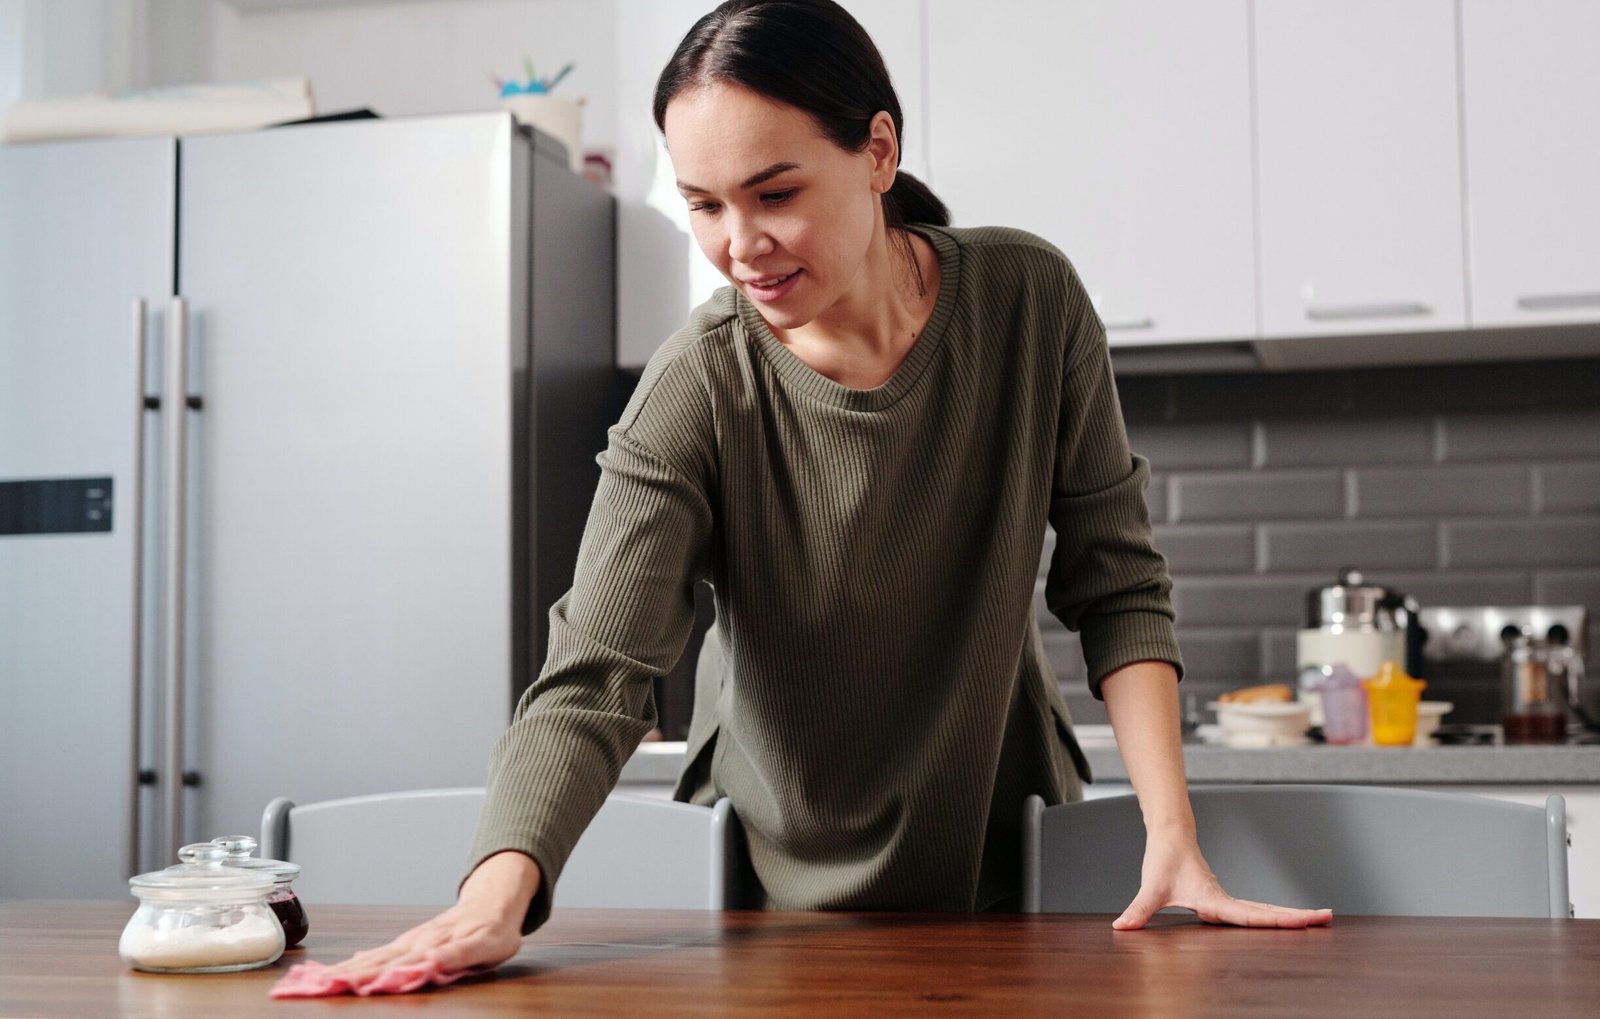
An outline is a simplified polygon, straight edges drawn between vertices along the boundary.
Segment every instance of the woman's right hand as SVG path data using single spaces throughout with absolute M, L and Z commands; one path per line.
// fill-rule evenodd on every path
M 519 852 L 505 851 L 484 859 L 463 884 L 456 904 L 437 916 L 405 932 L 383 946 L 360 952 L 330 968 L 330 974 L 361 984 L 392 968 L 433 962 L 444 972 L 489 969 L 514 956 L 522 944 L 521 925 L 529 903 L 540 886 L 541 873 L 532 858 Z

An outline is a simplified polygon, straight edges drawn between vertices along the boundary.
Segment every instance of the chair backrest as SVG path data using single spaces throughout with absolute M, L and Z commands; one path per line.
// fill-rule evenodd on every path
M 297 805 L 283 797 L 271 802 L 262 817 L 261 855 L 300 863 L 304 869 L 295 890 L 307 903 L 452 905 L 484 801 L 483 788 L 406 791 Z M 737 824 L 727 799 L 709 808 L 613 792 L 576 845 L 555 888 L 554 907 L 599 907 L 721 909 L 735 901 Z
M 1471 795 L 1352 786 L 1279 785 L 1196 787 L 1190 790 L 1202 852 L 1226 891 L 1240 898 L 1361 915 L 1569 917 L 1565 802 L 1552 794 L 1543 809 Z M 1120 913 L 1138 893 L 1145 831 L 1135 796 L 1127 795 L 1048 807 L 1036 796 L 1029 797 L 1024 810 L 1023 910 L 1027 912 Z

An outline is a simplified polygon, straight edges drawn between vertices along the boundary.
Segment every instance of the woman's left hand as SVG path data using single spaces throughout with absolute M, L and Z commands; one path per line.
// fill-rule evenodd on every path
M 1140 892 L 1113 925 L 1116 930 L 1139 930 L 1161 909 L 1172 906 L 1191 910 L 1208 923 L 1256 927 L 1299 928 L 1329 924 L 1332 919 L 1332 910 L 1290 908 L 1235 898 L 1226 893 L 1204 859 L 1193 837 L 1176 836 L 1170 838 L 1148 837 L 1142 868 Z

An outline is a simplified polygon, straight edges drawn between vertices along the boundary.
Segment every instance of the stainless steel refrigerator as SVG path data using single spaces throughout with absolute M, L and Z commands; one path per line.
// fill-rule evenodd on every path
M 560 146 L 517 128 L 507 113 L 298 125 L 243 134 L 0 147 L 0 898 L 123 895 L 129 874 L 168 864 L 182 842 L 256 829 L 264 804 L 279 794 L 304 802 L 385 790 L 483 783 L 488 752 L 542 658 L 546 610 L 567 586 L 614 401 L 614 209 L 610 196 L 569 172 Z

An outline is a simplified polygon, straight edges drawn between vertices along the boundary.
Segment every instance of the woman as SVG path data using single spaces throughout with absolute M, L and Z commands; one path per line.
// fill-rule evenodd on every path
M 427 958 L 451 970 L 503 962 L 548 914 L 549 891 L 567 854 L 653 720 L 649 682 L 675 662 L 691 632 L 694 583 L 713 581 L 719 619 L 701 657 L 689 759 L 678 795 L 701 803 L 726 794 L 742 820 L 765 903 L 782 908 L 1004 909 L 1019 891 L 1017 830 L 1024 796 L 1077 799 L 1082 765 L 1032 620 L 1033 585 L 1046 523 L 1058 534 L 1045 596 L 1052 611 L 1081 633 L 1094 691 L 1104 699 L 1147 824 L 1142 890 L 1113 926 L 1138 929 L 1163 906 L 1185 906 L 1211 922 L 1288 927 L 1328 923 L 1332 914 L 1234 900 L 1221 890 L 1197 847 L 1179 746 L 1176 648 L 1165 563 L 1152 547 L 1142 494 L 1149 470 L 1127 450 L 1101 326 L 1071 265 L 1050 245 L 1018 230 L 951 230 L 942 204 L 899 168 L 902 114 L 878 52 L 858 24 L 830 0 L 729 0 L 691 29 L 660 78 L 654 106 L 701 249 L 729 281 L 652 359 L 609 443 L 572 590 L 552 609 L 549 659 L 492 758 L 488 803 L 457 906 L 340 968 L 352 977 Z

